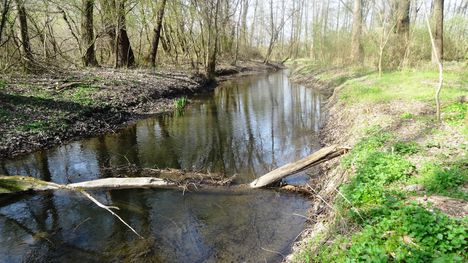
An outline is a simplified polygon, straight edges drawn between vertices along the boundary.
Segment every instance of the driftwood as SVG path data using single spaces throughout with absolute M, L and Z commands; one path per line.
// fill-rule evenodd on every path
M 304 170 L 318 164 L 339 156 L 345 153 L 349 149 L 340 147 L 336 145 L 323 148 L 308 156 L 298 161 L 291 163 L 285 165 L 270 172 L 251 182 L 249 186 L 252 188 L 261 188 L 276 182 L 288 176 Z

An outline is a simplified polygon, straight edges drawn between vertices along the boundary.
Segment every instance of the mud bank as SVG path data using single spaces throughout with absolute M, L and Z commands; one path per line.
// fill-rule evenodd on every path
M 155 71 L 134 69 L 98 69 L 74 71 L 66 71 L 54 74 L 32 75 L 13 74 L 9 76 L 3 76 L 0 83 L 0 159 L 8 159 L 20 155 L 61 144 L 68 141 L 116 131 L 133 121 L 153 115 L 174 110 L 174 99 L 178 97 L 187 96 L 210 91 L 216 87 L 216 83 L 210 82 L 201 74 L 178 72 Z M 241 74 L 251 74 L 276 70 L 281 66 L 275 65 L 265 65 L 259 62 L 243 62 L 236 66 L 219 65 L 217 72 L 220 80 L 236 77 Z

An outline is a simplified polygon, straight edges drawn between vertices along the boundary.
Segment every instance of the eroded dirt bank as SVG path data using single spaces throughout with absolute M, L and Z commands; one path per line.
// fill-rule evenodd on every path
M 61 144 L 67 141 L 114 131 L 137 119 L 173 110 L 175 98 L 211 91 L 216 87 L 216 83 L 211 83 L 201 74 L 172 71 L 157 71 L 134 69 L 99 69 L 68 71 L 53 74 L 31 75 L 15 74 L 1 77 L 0 83 L 0 158 L 10 158 L 37 150 Z M 249 74 L 277 70 L 281 66 L 250 61 L 240 63 L 236 66 L 222 65 L 218 68 L 217 73 L 220 81 L 235 77 L 241 74 Z

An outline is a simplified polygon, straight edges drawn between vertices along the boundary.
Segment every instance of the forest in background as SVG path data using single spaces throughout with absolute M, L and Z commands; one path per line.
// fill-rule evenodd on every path
M 295 0 L 291 1 L 281 0 L 157 0 L 2 0 L 0 10 L 0 72 L 11 72 L 22 68 L 31 72 L 45 71 L 55 67 L 66 68 L 80 68 L 84 66 L 121 67 L 148 67 L 162 65 L 205 72 L 209 77 L 213 77 L 216 65 L 221 62 L 235 65 L 240 60 L 257 59 L 266 62 L 273 60 L 280 61 L 298 58 L 309 58 L 317 64 L 335 65 L 360 64 L 391 69 L 413 66 L 431 59 L 431 43 L 426 24 L 426 16 L 429 17 L 437 46 L 444 46 L 443 58 L 447 61 L 468 59 L 468 2 L 463 0 L 430 1 L 412 0 Z

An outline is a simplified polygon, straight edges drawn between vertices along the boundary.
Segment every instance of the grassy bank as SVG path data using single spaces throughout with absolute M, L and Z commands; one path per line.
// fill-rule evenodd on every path
M 468 220 L 468 142 L 467 116 L 468 72 L 466 65 L 448 64 L 444 73 L 445 83 L 441 96 L 442 102 L 442 124 L 435 122 L 434 88 L 437 82 L 438 74 L 433 66 L 429 65 L 425 68 L 386 72 L 380 78 L 377 72 L 363 68 L 354 68 L 321 70 L 306 61 L 298 61 L 295 79 L 314 86 L 336 88 L 328 103 L 329 114 L 327 123 L 323 129 L 324 143 L 336 143 L 351 146 L 352 150 L 340 160 L 326 166 L 327 175 L 315 179 L 320 190 L 311 217 L 314 223 L 303 241 L 292 257 L 293 262 L 354 262 L 358 261 L 381 262 L 395 261 L 412 262 L 465 262 L 468 258 L 467 250 Z

